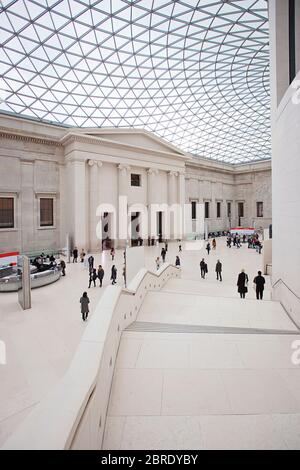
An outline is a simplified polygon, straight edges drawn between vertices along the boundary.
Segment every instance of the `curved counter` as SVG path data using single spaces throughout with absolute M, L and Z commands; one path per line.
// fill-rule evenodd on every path
M 40 272 L 32 273 L 31 276 L 31 287 L 32 289 L 50 284 L 57 281 L 61 276 L 61 270 L 60 266 L 55 268 Z M 0 281 L 0 292 L 16 292 L 20 287 L 20 275 L 14 274 L 9 276 L 1 278 Z

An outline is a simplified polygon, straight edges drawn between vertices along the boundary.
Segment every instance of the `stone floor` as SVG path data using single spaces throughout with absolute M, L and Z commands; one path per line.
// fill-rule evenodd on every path
M 157 353 L 152 355 L 153 347 L 163 342 L 159 349 L 165 351 L 166 368 L 173 360 L 174 350 L 182 374 L 187 374 L 186 383 L 196 387 L 208 381 L 205 387 L 207 396 L 199 397 L 201 407 L 205 410 L 205 402 L 213 410 L 209 394 L 209 385 L 224 387 L 223 372 L 248 370 L 242 362 L 245 352 L 234 353 L 239 344 L 248 344 L 245 337 L 234 335 L 235 342 L 230 342 L 231 335 L 217 335 L 213 342 L 213 336 L 183 334 L 123 332 L 114 387 L 124 371 L 134 374 L 137 362 L 137 350 L 143 343 L 147 344 L 139 372 L 145 374 L 140 384 L 147 388 L 148 382 L 156 387 L 152 397 L 146 400 L 153 415 L 146 413 L 145 422 L 135 410 L 127 415 L 110 414 L 107 430 L 106 445 L 119 448 L 146 447 L 142 436 L 137 439 L 139 426 L 148 427 L 153 439 L 148 445 L 154 447 L 195 447 L 195 440 L 189 440 L 196 429 L 195 439 L 205 447 L 209 447 L 213 437 L 215 428 L 219 429 L 215 442 L 216 447 L 221 435 L 221 429 L 231 426 L 228 417 L 235 396 L 219 397 L 215 407 L 225 415 L 221 424 L 216 422 L 211 414 L 188 416 L 191 412 L 182 408 L 182 413 L 173 413 L 177 406 L 177 402 L 162 401 L 162 381 L 167 370 L 154 367 L 146 360 L 158 361 Z M 18 306 L 16 294 L 2 294 L 0 298 L 0 339 L 5 341 L 7 349 L 7 364 L 0 367 L 0 445 L 65 372 L 69 364 L 86 325 L 81 322 L 79 299 L 88 284 L 88 272 L 81 263 L 67 265 L 67 276 L 55 284 L 32 291 L 32 310 L 23 312 Z M 220 326 L 224 325 L 294 330 L 294 326 L 278 306 L 270 302 L 269 279 L 264 302 L 256 302 L 251 283 L 248 298 L 241 307 L 236 289 L 236 277 L 241 268 L 245 268 L 251 281 L 261 266 L 261 256 L 244 246 L 239 250 L 234 248 L 228 249 L 224 239 L 218 239 L 217 249 L 207 256 L 205 250 L 185 250 L 180 255 L 182 266 L 182 281 L 172 281 L 154 298 L 150 293 L 138 320 L 148 322 L 152 313 L 151 321 L 160 322 L 200 324 Z M 262 430 L 274 429 L 274 423 L 288 433 L 299 426 L 295 412 L 299 403 L 286 394 L 286 388 L 295 386 L 299 393 L 298 369 L 286 367 L 291 336 L 258 335 L 256 342 L 252 334 L 249 348 L 256 351 L 252 361 L 257 362 L 265 349 L 260 350 L 256 345 L 268 345 L 270 354 L 276 354 L 276 362 L 282 365 L 280 372 L 288 374 L 280 379 L 279 398 L 274 397 L 274 415 L 260 415 Z M 246 424 L 242 414 L 236 417 L 235 432 L 237 437 L 245 426 L 255 429 L 255 415 L 250 412 L 252 421 Z M 109 273 L 112 263 L 108 254 L 96 256 L 96 265 L 103 264 L 106 273 L 104 287 L 109 283 Z M 155 269 L 155 259 L 160 249 L 156 247 L 146 247 L 146 267 Z M 171 302 L 175 292 L 180 300 L 167 317 L 160 307 L 159 314 L 155 306 Z M 104 290 L 97 287 L 88 290 L 91 301 L 91 315 Z M 229 390 L 236 383 L 251 384 L 251 376 L 227 377 Z M 199 263 L 202 257 L 207 258 L 209 273 L 206 280 L 200 280 Z M 223 262 L 223 283 L 216 282 L 214 269 L 217 258 Z M 174 262 L 178 249 L 178 244 L 169 244 L 167 261 Z M 171 387 L 184 379 L 173 375 L 171 364 L 167 383 Z M 123 261 L 123 253 L 118 250 L 115 261 L 120 275 Z M 207 371 L 194 386 L 194 369 Z M 281 421 L 280 406 L 286 397 L 291 411 L 285 410 Z M 278 376 L 271 371 L 270 383 L 276 390 Z M 161 428 L 162 438 L 158 444 L 156 428 Z M 201 431 L 201 442 L 197 437 L 204 424 L 207 431 L 206 435 Z M 188 388 L 173 395 L 178 396 L 190 393 Z M 123 437 L 119 436 L 120 418 L 122 422 Z M 128 366 L 128 354 L 132 356 L 132 368 Z M 253 446 L 260 440 L 259 435 L 254 435 Z M 160 399 L 160 410 L 166 411 L 165 416 L 157 412 Z M 207 343 L 215 345 L 216 349 L 207 349 Z M 197 405 L 191 400 L 190 405 L 196 411 Z M 114 394 L 110 408 L 114 409 Z M 130 429 L 127 441 L 125 429 Z M 252 383 L 260 382 L 259 375 Z M 201 346 L 205 353 L 202 357 Z M 269 363 L 266 358 L 266 370 Z M 265 380 L 261 386 L 267 386 Z
M 201 280 L 191 253 L 184 253 L 183 280 L 170 280 L 161 292 L 148 294 L 136 322 L 123 332 L 114 376 L 103 448 L 117 450 L 148 449 L 300 449 L 300 367 L 292 363 L 292 343 L 300 338 L 299 332 L 279 303 L 270 301 L 270 291 L 266 291 L 265 302 L 257 301 L 250 283 L 249 299 L 241 300 L 236 295 L 236 273 L 241 266 L 245 267 L 251 280 L 259 266 L 259 257 L 243 247 L 240 252 L 226 250 L 222 246 L 210 256 L 208 280 Z M 223 283 L 217 282 L 211 269 L 219 256 L 226 266 Z M 214 328 L 217 333 L 211 334 L 206 333 L 207 328 Z M 235 334 L 241 330 L 244 334 Z

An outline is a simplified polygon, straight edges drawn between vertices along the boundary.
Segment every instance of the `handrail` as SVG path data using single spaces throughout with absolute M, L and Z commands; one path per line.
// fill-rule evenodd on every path
M 287 289 L 300 301 L 300 297 L 284 282 L 282 278 L 278 279 L 272 286 L 272 288 L 274 288 L 280 283 L 284 284 Z

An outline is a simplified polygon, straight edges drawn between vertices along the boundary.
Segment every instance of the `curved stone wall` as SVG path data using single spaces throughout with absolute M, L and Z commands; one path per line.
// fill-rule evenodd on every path
M 272 161 L 273 183 L 273 259 L 272 274 L 274 289 L 274 299 L 281 301 L 288 313 L 299 326 L 300 324 L 300 242 L 300 193 L 299 189 L 300 167 L 299 151 L 300 147 L 300 107 L 299 90 L 296 94 L 295 88 L 296 80 L 300 81 L 300 72 L 285 94 L 274 116 L 273 129 L 273 152 Z
M 6 442 L 3 449 L 60 449 L 101 449 L 112 380 L 121 334 L 124 329 L 135 320 L 146 295 L 149 290 L 159 290 L 171 277 L 180 277 L 180 269 L 172 265 L 165 264 L 155 273 L 142 269 L 132 281 L 127 290 L 114 286 L 107 287 L 83 335 L 69 369 L 54 389 L 49 392 L 48 396 L 39 403 L 16 431 Z

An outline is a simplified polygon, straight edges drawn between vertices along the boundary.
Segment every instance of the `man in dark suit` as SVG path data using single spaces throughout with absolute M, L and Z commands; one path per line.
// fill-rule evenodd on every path
M 258 271 L 258 275 L 255 277 L 253 281 L 256 286 L 256 294 L 257 300 L 262 300 L 263 298 L 264 287 L 265 283 L 265 279 L 262 275 L 262 271 Z
M 222 264 L 219 259 L 216 264 L 216 268 L 215 269 L 217 276 L 217 280 L 223 281 L 222 280 Z

